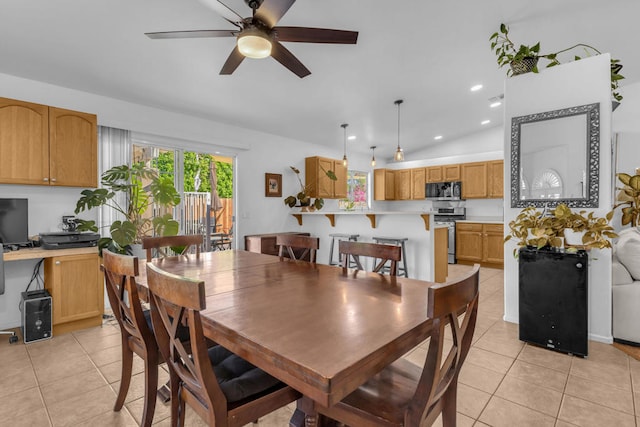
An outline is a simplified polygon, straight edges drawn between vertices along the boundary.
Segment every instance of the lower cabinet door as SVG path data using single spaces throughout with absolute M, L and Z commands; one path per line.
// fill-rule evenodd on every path
M 53 325 L 58 325 L 90 318 L 100 319 L 104 310 L 104 295 L 102 277 L 99 269 L 100 261 L 98 254 L 86 254 L 84 255 L 72 255 L 48 258 L 45 261 L 45 284 L 52 296 L 53 310 Z

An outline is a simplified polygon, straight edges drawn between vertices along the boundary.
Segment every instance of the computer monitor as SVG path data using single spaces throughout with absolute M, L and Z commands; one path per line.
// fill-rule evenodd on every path
M 24 245 L 29 243 L 28 228 L 28 199 L 24 198 L 0 198 L 0 243 L 6 246 L 11 244 Z

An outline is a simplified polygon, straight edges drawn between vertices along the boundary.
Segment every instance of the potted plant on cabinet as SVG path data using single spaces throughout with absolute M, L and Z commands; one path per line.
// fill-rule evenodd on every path
M 504 239 L 505 243 L 513 238 L 517 240 L 514 256 L 517 256 L 518 248 L 530 246 L 538 249 L 547 248 L 559 248 L 563 246 L 587 249 L 596 248 L 600 249 L 612 247 L 610 239 L 618 237 L 610 223 L 613 216 L 613 210 L 604 217 L 598 217 L 592 212 L 587 213 L 586 211 L 574 212 L 566 204 L 560 204 L 547 214 L 532 207 L 524 208 L 515 219 L 509 223 L 510 232 Z M 566 237 L 573 232 L 580 234 L 580 240 L 574 244 L 566 245 Z
M 302 208 L 307 210 L 310 208 L 320 210 L 324 205 L 324 199 L 319 197 L 315 198 L 313 202 L 311 202 L 311 198 L 308 194 L 308 187 L 304 185 L 300 176 L 300 170 L 290 165 L 290 169 L 296 174 L 300 187 L 300 191 L 295 195 L 290 195 L 284 199 L 284 204 L 290 207 L 294 207 L 298 203 Z M 324 172 L 329 179 L 333 181 L 338 180 L 334 172 L 329 170 L 329 171 L 323 169 Z
M 583 48 L 587 56 L 595 54 L 602 54 L 599 50 L 589 45 L 580 43 L 553 53 L 544 54 L 540 54 L 540 41 L 533 45 L 519 45 L 516 49 L 516 45 L 509 37 L 509 27 L 501 22 L 499 31 L 492 34 L 490 38 L 491 46 L 492 51 L 496 54 L 499 67 L 510 66 L 510 68 L 507 72 L 507 76 L 522 74 L 528 72 L 532 72 L 537 73 L 539 69 L 537 65 L 540 57 L 550 61 L 546 64 L 546 68 L 555 66 L 561 64 L 558 58 L 559 54 L 567 52 L 577 48 Z M 623 97 L 618 91 L 620 80 L 625 78 L 619 73 L 623 67 L 619 60 L 611 58 L 611 91 L 615 109 Z M 581 60 L 582 56 L 574 55 L 574 60 Z
M 154 235 L 177 235 L 179 230 L 179 223 L 174 220 L 170 210 L 180 203 L 180 196 L 174 186 L 171 177 L 160 176 L 156 170 L 149 168 L 142 163 L 137 163 L 131 166 L 125 165 L 113 167 L 102 174 L 101 181 L 103 188 L 83 190 L 76 206 L 75 214 L 97 207 L 107 206 L 119 213 L 124 219 L 114 221 L 110 226 L 110 237 L 102 237 L 98 243 L 99 249 L 107 248 L 112 252 L 133 254 L 132 246 L 141 244 L 142 238 Z M 99 231 L 94 221 L 77 219 L 77 231 Z M 149 211 L 152 206 L 168 213 L 155 216 Z

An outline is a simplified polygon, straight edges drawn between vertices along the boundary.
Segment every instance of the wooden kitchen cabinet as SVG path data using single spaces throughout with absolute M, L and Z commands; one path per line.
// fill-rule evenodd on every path
M 461 164 L 462 198 L 466 199 L 475 198 L 487 198 L 488 193 L 487 190 L 487 162 L 475 162 L 471 163 L 467 163 Z
M 442 182 L 444 181 L 443 168 L 442 166 L 429 166 L 431 167 L 426 167 L 426 183 Z
M 53 314 L 53 335 L 101 325 L 104 308 L 104 292 L 103 277 L 100 271 L 100 259 L 97 253 L 93 254 L 69 255 L 46 258 L 44 265 L 45 287 L 52 296 Z
M 341 160 L 332 159 L 315 156 L 316 157 L 309 157 L 305 159 L 305 184 L 308 190 L 309 197 L 319 197 L 329 199 L 339 199 L 347 197 L 347 171 Z M 327 171 L 333 171 L 337 177 L 336 181 L 331 180 L 326 174 Z
M 452 165 L 446 165 L 442 166 L 443 176 L 443 181 L 447 182 L 454 181 L 460 181 L 461 179 L 460 168 L 460 164 L 454 164 Z
M 503 224 L 485 223 L 476 223 L 458 222 L 456 225 L 456 259 L 463 264 L 468 264 L 479 263 L 484 266 L 498 268 L 503 268 L 504 260 L 504 241 Z
M 374 200 L 395 200 L 395 171 L 387 169 L 374 169 Z
M 0 183 L 61 186 L 97 187 L 97 119 L 95 115 L 4 98 L 0 98 Z
M 411 200 L 420 200 L 425 199 L 426 168 L 415 168 L 411 170 Z
M 504 160 L 488 161 L 487 163 L 488 185 L 488 198 L 503 198 L 504 169 Z
M 410 169 L 405 169 L 401 170 L 395 170 L 395 200 L 407 200 L 411 199 L 411 195 L 412 193 L 411 188 L 412 182 Z

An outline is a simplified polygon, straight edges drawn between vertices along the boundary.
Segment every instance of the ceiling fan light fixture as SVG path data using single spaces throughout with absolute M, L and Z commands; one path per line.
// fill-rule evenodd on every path
M 254 27 L 250 27 L 242 31 L 238 37 L 237 42 L 237 46 L 240 53 L 246 57 L 256 59 L 266 58 L 271 55 L 272 43 L 268 35 L 264 32 Z

